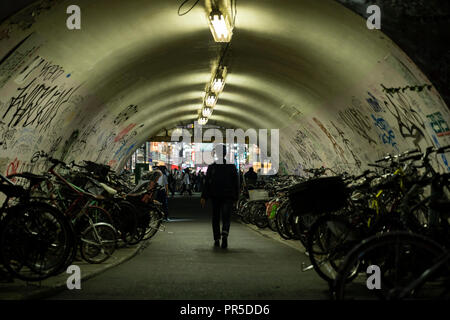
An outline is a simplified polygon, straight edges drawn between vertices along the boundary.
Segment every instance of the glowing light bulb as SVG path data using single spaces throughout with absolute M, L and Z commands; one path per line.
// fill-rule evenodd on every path
M 217 94 L 218 93 L 222 92 L 223 88 L 224 88 L 225 82 L 223 78 L 219 77 L 214 79 L 211 87 L 212 91 Z
M 208 119 L 204 117 L 202 117 L 198 119 L 198 123 L 201 125 L 205 125 L 208 121 Z
M 212 93 L 208 94 L 205 102 L 206 106 L 211 107 L 212 107 L 216 104 L 217 100 L 217 96 L 214 94 L 210 94 Z
M 204 107 L 202 110 L 202 113 L 203 117 L 209 118 L 212 114 L 212 108 L 208 107 Z
M 213 10 L 209 16 L 210 22 L 210 28 L 214 38 L 215 42 L 230 42 L 232 35 L 232 30 L 231 25 L 229 21 L 228 16 L 224 16 L 219 10 Z
M 211 91 L 215 93 L 216 95 L 222 92 L 225 84 L 225 80 L 227 73 L 227 68 L 223 66 L 219 66 L 215 74 L 215 76 L 211 84 Z

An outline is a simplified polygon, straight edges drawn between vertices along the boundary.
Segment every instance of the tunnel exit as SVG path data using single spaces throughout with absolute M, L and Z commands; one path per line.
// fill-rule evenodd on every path
M 171 0 L 76 0 L 10 0 L 0 3 L 0 300 L 181 300 L 170 313 L 176 318 L 238 316 L 267 317 L 278 314 L 276 300 L 445 300 L 449 298 L 450 172 L 449 11 L 449 5 L 440 0 L 398 2 L 390 0 Z

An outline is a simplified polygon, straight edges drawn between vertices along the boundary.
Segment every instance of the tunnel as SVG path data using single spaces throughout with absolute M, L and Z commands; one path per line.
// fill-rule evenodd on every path
M 399 4 L 394 1 L 336 0 L 234 0 L 230 1 L 104 0 L 39 0 L 2 3 L 0 35 L 0 170 L 5 176 L 23 172 L 42 173 L 48 166 L 43 153 L 67 163 L 87 160 L 108 166 L 119 174 L 132 156 L 142 145 L 178 128 L 189 128 L 202 117 L 203 103 L 214 75 L 226 66 L 225 85 L 220 93 L 204 128 L 278 131 L 279 140 L 270 147 L 279 157 L 275 174 L 305 176 L 305 169 L 325 167 L 336 173 L 361 174 L 372 163 L 388 154 L 394 155 L 413 149 L 423 152 L 429 147 L 439 148 L 450 144 L 450 124 L 448 77 L 448 21 L 449 5 L 440 1 L 410 1 Z M 208 15 L 216 2 L 228 16 L 233 33 L 230 42 L 216 42 L 211 32 Z M 450 172 L 448 157 L 444 153 L 431 156 L 432 166 L 440 173 Z M 370 28 L 368 5 L 381 6 L 381 28 Z M 78 27 L 70 28 L 77 21 Z

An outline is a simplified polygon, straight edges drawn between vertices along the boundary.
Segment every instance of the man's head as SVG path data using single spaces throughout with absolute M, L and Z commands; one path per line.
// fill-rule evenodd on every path
M 215 150 L 215 155 L 220 159 L 224 159 L 226 156 L 227 152 L 226 145 L 224 144 L 217 144 L 215 147 L 214 152 Z
M 253 167 L 250 167 L 249 170 L 249 172 L 253 172 L 254 171 Z

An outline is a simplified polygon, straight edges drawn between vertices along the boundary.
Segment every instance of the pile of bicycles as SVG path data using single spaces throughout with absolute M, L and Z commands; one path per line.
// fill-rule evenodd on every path
M 271 176 L 267 182 L 258 182 L 258 184 L 253 186 L 244 187 L 238 203 L 236 213 L 244 223 L 250 223 L 262 228 L 269 227 L 272 231 L 277 232 L 283 239 L 290 240 L 300 240 L 306 247 L 308 231 L 317 216 L 312 212 L 306 212 L 296 210 L 298 209 L 306 209 L 303 204 L 298 205 L 299 195 L 299 188 L 310 188 L 309 184 L 316 183 L 318 178 L 323 176 L 332 170 L 328 168 L 305 169 L 305 171 L 312 175 L 308 178 L 297 176 Z
M 430 147 L 423 152 L 412 150 L 396 155 L 389 155 L 368 166 L 372 168 L 355 177 L 344 173 L 339 175 L 326 168 L 306 170 L 312 175 L 309 179 L 294 177 L 278 177 L 256 188 L 262 196 L 254 201 L 244 191 L 238 204 L 237 213 L 244 223 L 253 223 L 261 228 L 267 227 L 279 233 L 282 238 L 301 241 L 312 264 L 302 271 L 313 269 L 330 285 L 333 299 L 379 298 L 384 299 L 448 298 L 450 291 L 450 228 L 449 173 L 438 173 L 431 164 L 431 157 L 450 152 L 450 146 L 440 148 Z M 371 270 L 379 270 L 379 289 L 370 289 Z M 332 176 L 325 176 L 329 171 Z
M 108 166 L 88 161 L 79 166 L 73 162 L 69 164 L 42 154 L 50 166 L 48 170 L 40 175 L 24 172 L 7 176 L 0 175 L 0 190 L 6 197 L 0 210 L 0 263 L 11 276 L 27 281 L 39 281 L 62 272 L 76 260 L 82 259 L 90 263 L 102 263 L 109 259 L 120 245 L 134 245 L 143 240 L 148 240 L 156 234 L 162 223 L 164 215 L 160 204 L 152 198 L 148 201 L 142 201 L 150 191 L 144 181 L 137 189 L 130 182 L 129 175 L 113 173 Z
M 353 190 L 360 190 L 366 193 L 359 196 L 360 206 L 351 211 L 347 208 L 340 213 L 331 214 L 323 218 L 321 225 L 316 226 L 317 233 L 310 240 L 310 257 L 318 254 L 316 270 L 329 268 L 324 277 L 329 281 L 334 299 L 384 299 L 389 300 L 412 299 L 450 299 L 450 212 L 449 183 L 450 173 L 438 173 L 431 164 L 430 157 L 450 151 L 450 146 L 440 148 L 429 147 L 423 152 L 413 150 L 397 156 L 388 156 L 372 166 L 383 170 L 383 174 L 377 177 L 369 173 L 360 187 L 353 186 Z M 372 278 L 378 281 L 378 286 L 373 288 Z M 371 271 L 377 269 L 377 274 L 373 275 Z

